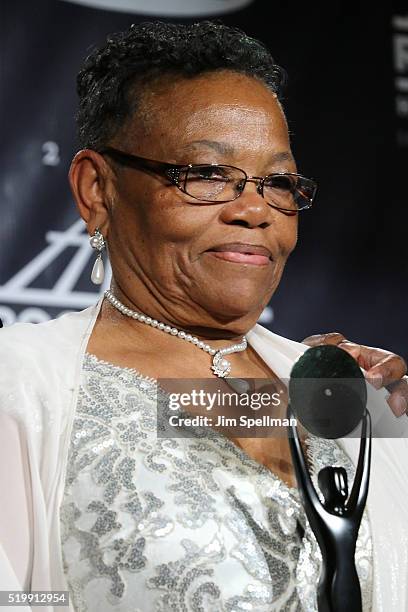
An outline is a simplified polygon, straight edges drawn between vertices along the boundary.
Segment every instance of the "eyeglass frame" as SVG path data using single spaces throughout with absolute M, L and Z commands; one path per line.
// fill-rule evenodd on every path
M 159 161 L 137 156 L 120 150 L 113 147 L 104 147 L 96 151 L 102 155 L 107 155 L 122 165 L 136 169 L 143 170 L 149 170 L 154 173 L 167 179 L 183 193 L 196 200 L 210 204 L 215 204 L 231 202 L 237 199 L 241 196 L 248 182 L 254 182 L 257 186 L 257 191 L 269 206 L 289 215 L 296 215 L 301 211 L 311 208 L 316 195 L 318 185 L 314 180 L 297 173 L 279 172 L 271 173 L 263 177 L 249 176 L 243 169 L 226 164 L 220 164 L 216 163 L 210 164 L 174 164 Z M 187 192 L 180 183 L 180 175 L 183 170 L 188 170 L 196 167 L 226 167 L 238 170 L 245 175 L 243 187 L 239 189 L 236 197 L 225 200 L 203 200 L 192 195 Z M 264 181 L 271 176 L 292 176 L 310 181 L 314 184 L 314 192 L 309 204 L 299 209 L 294 211 L 274 205 L 267 201 L 263 194 Z

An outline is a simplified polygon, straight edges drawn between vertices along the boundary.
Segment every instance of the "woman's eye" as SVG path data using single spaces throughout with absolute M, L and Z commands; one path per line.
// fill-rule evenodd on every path
M 296 187 L 296 178 L 292 176 L 282 175 L 283 176 L 276 175 L 268 177 L 265 181 L 264 187 L 266 187 L 288 192 L 293 192 Z
M 219 181 L 223 181 L 227 180 L 225 173 L 221 170 L 217 168 L 209 167 L 201 167 L 203 168 L 194 169 L 191 173 L 191 175 L 198 179 L 205 180 Z

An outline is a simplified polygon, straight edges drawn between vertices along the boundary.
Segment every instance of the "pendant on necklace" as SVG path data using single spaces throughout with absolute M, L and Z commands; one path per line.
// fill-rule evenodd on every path
M 228 360 L 224 358 L 222 353 L 219 350 L 213 357 L 213 364 L 211 368 L 216 376 L 224 378 L 230 373 L 231 369 L 231 364 Z
M 213 364 L 211 367 L 215 375 L 221 378 L 224 378 L 228 385 L 240 394 L 247 393 L 250 389 L 250 384 L 245 379 L 237 378 L 232 378 L 228 376 L 231 370 L 231 363 L 227 359 L 223 358 L 221 351 L 220 351 L 214 355 L 213 360 Z

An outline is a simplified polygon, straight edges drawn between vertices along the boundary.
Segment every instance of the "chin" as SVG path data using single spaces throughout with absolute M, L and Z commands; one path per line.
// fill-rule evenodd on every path
M 202 296 L 199 302 L 203 308 L 217 319 L 227 321 L 231 321 L 242 318 L 254 319 L 254 324 L 263 311 L 264 305 L 270 300 L 265 295 L 264 289 L 260 292 L 258 286 L 256 291 L 253 286 L 250 288 L 246 287 L 233 291 L 224 291 L 221 290 L 217 291 L 214 286 L 214 292 L 210 295 Z
M 196 304 L 200 305 L 203 309 L 219 320 L 231 321 L 244 317 L 255 322 L 261 314 L 265 306 L 269 301 L 279 283 L 280 277 L 278 266 L 271 266 L 266 269 L 247 269 L 249 266 L 231 266 L 231 271 L 224 268 L 220 271 L 221 266 L 216 269 L 197 270 L 195 276 L 194 292 L 190 294 Z

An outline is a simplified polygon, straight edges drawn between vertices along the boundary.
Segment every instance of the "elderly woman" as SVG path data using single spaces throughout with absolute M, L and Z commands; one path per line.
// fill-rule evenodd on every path
M 298 212 L 311 206 L 317 188 L 314 181 L 299 174 L 291 151 L 286 120 L 279 99 L 284 74 L 260 43 L 231 28 L 204 22 L 190 26 L 147 22 L 109 38 L 107 44 L 90 55 L 78 77 L 80 151 L 73 160 L 69 181 L 97 254 L 92 279 L 99 284 L 103 276 L 102 251 L 107 248 L 113 272 L 111 288 L 95 307 L 40 325 L 20 324 L 2 331 L 1 452 L 9 464 L 0 481 L 10 489 L 2 495 L 0 560 L 2 589 L 70 590 L 70 611 L 228 611 L 315 610 L 321 557 L 299 499 L 286 437 L 244 438 L 204 428 L 194 437 L 158 437 L 155 408 L 169 399 L 157 379 L 254 379 L 268 379 L 279 389 L 306 346 L 275 335 L 256 323 L 279 283 L 288 257 L 296 245 Z M 407 482 L 399 464 L 406 440 L 374 440 L 372 482 L 355 554 L 365 610 L 406 611 L 407 546 L 408 530 L 406 526 Z M 350 345 L 353 354 L 381 385 L 406 374 L 403 360 L 386 352 Z M 340 462 L 353 478 L 354 464 L 345 444 L 309 438 L 307 444 L 311 470 Z M 405 410 L 401 388 L 390 397 L 394 412 Z M 67 609 L 55 598 L 52 609 Z M 335 335 L 327 340 L 339 343 L 343 338 Z

